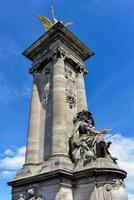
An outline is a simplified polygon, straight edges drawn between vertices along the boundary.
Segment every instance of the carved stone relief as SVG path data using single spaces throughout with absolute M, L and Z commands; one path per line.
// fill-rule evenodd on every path
M 66 86 L 66 100 L 69 105 L 70 109 L 72 109 L 76 107 L 76 96 L 75 81 L 75 73 L 73 69 L 66 63 L 65 70 Z
M 54 51 L 54 53 L 52 58 L 53 62 L 55 62 L 59 59 L 64 59 L 65 58 L 65 54 L 63 50 L 59 47 Z
M 50 85 L 50 81 L 51 77 L 50 79 L 51 73 L 51 63 L 48 63 L 44 68 L 42 71 L 41 76 L 41 88 L 40 93 L 41 93 L 40 97 L 41 95 L 41 102 L 43 107 L 46 107 L 47 106 L 50 94 L 50 89 L 49 91 Z
M 104 186 L 104 199 L 107 200 L 128 200 L 127 191 L 126 193 L 124 181 L 121 179 L 115 179 L 111 182 L 113 183 L 107 184 Z
M 20 194 L 20 196 L 18 200 L 26 200 L 26 197 L 22 194 Z
M 30 188 L 32 189 L 27 190 L 27 193 L 25 197 L 23 194 L 20 194 L 20 196 L 18 200 L 46 200 L 42 198 L 42 197 L 37 195 L 37 193 L 36 193 L 34 188 Z
M 109 151 L 109 146 L 110 148 L 111 143 L 110 141 L 106 142 L 103 135 L 112 129 L 106 129 L 96 130 L 95 127 L 95 122 L 92 113 L 88 111 L 84 110 L 77 114 L 73 121 L 75 127 L 73 131 L 73 133 L 69 140 L 69 155 L 72 161 L 74 162 L 75 166 L 78 165 L 80 164 L 78 163 L 83 163 L 83 167 L 89 162 L 93 161 L 98 158 L 108 158 L 112 159 L 115 164 L 117 159 L 118 158 L 112 157 L 112 156 Z

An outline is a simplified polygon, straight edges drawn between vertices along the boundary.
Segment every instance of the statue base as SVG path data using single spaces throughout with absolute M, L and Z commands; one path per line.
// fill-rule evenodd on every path
M 12 186 L 12 200 L 40 200 L 127 200 L 127 195 L 125 191 L 123 181 L 126 176 L 126 172 L 120 169 L 110 168 L 92 168 L 90 169 L 86 169 L 78 171 L 73 171 L 61 170 L 61 169 L 35 175 L 32 175 L 28 177 L 19 179 L 9 183 L 10 186 Z M 31 190 L 35 190 L 33 195 L 30 199 L 28 191 Z

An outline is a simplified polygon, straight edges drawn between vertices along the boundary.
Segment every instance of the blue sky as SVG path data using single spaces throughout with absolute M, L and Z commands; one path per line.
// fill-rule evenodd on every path
M 12 177 L 15 172 L 21 165 L 23 161 L 25 148 L 28 122 L 30 98 L 30 92 L 32 79 L 28 72 L 31 62 L 21 55 L 24 50 L 44 33 L 43 28 L 37 17 L 38 13 L 50 17 L 50 6 L 54 4 L 57 17 L 65 22 L 73 21 L 74 25 L 68 28 L 90 48 L 95 52 L 95 55 L 85 63 L 90 73 L 85 78 L 89 110 L 94 113 L 97 128 L 108 127 L 113 129 L 111 138 L 114 144 L 112 151 L 119 157 L 119 161 L 124 168 L 128 171 L 129 176 L 126 182 L 130 195 L 129 199 L 134 200 L 134 190 L 132 186 L 134 183 L 134 154 L 134 137 L 133 133 L 134 115 L 134 80 L 133 76 L 134 70 L 134 11 L 134 0 L 97 0 L 73 1 L 69 0 L 65 1 L 61 0 L 31 0 L 25 1 L 11 0 L 0 0 L 0 90 L 0 126 L 1 134 L 0 157 L 0 173 L 1 177 L 0 186 L 0 200 L 10 200 L 10 189 L 6 184 Z M 124 161 L 122 156 L 124 153 Z

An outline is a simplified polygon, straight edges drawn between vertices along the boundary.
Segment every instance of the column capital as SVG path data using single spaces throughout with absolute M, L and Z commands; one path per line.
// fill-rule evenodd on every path
M 57 62 L 58 58 L 59 59 L 67 60 L 72 63 L 75 63 L 73 64 L 79 74 L 80 73 L 87 74 L 88 72 L 82 61 L 77 58 L 65 48 L 59 44 L 60 45 L 56 46 L 57 47 L 53 49 L 49 49 L 41 54 L 40 55 L 33 63 L 31 68 L 29 69 L 29 73 L 35 75 L 33 74 L 37 74 L 41 73 L 42 70 L 45 63 L 47 63 L 51 60 L 53 63 Z
M 65 60 L 66 54 L 64 50 L 62 48 L 58 47 L 59 48 L 56 48 L 52 56 L 52 59 L 54 63 L 59 59 L 61 59 Z
M 82 64 L 79 62 L 75 64 L 77 65 L 75 66 L 77 70 L 77 73 L 83 73 L 83 75 L 87 74 L 88 72 L 88 71 L 84 65 L 85 64 Z
M 39 62 L 37 63 L 33 63 L 30 69 L 29 70 L 29 74 L 33 74 L 31 75 L 35 76 L 33 75 L 37 74 L 41 72 L 40 67 L 41 63 Z

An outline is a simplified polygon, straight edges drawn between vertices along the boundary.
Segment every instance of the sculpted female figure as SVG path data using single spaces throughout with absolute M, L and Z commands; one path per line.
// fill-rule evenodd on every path
M 115 160 L 117 159 L 115 158 L 113 158 L 110 153 L 108 149 L 111 143 L 109 140 L 109 142 L 105 142 L 104 138 L 104 134 L 109 131 L 111 131 L 111 129 L 106 129 L 96 130 L 95 128 L 95 124 L 93 116 L 91 112 L 84 110 L 83 111 L 78 113 L 76 117 L 74 118 L 73 122 L 75 126 L 73 133 L 73 134 L 69 140 L 70 152 L 69 151 L 70 156 L 74 163 L 76 163 L 80 160 L 83 160 L 84 164 L 85 164 L 93 159 L 101 157 L 109 157 Z

